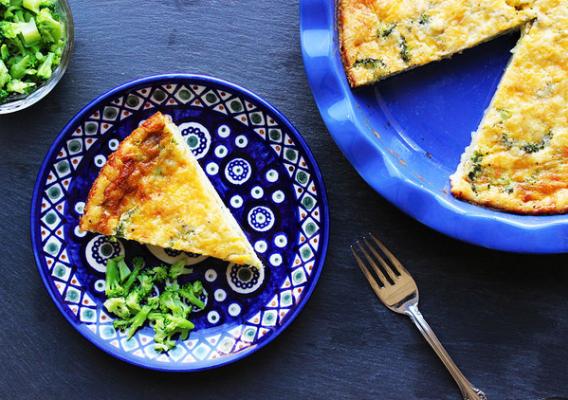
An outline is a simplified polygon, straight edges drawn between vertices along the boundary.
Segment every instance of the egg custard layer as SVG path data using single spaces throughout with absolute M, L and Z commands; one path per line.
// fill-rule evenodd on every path
M 455 196 L 472 202 L 521 214 L 548 214 L 568 212 L 568 2 L 564 0 L 538 0 L 535 4 L 537 19 L 525 31 L 514 51 L 514 55 L 504 75 L 490 106 L 473 138 L 472 143 L 464 153 L 457 171 L 451 178 L 451 190 Z
M 142 243 L 215 257 L 230 262 L 262 268 L 262 264 L 236 221 L 224 204 L 190 150 L 175 124 L 167 117 L 158 112 L 145 121 L 142 125 L 121 142 L 118 149 L 111 155 L 92 186 L 80 225 L 82 230 L 120 237 Z
M 342 58 L 350 85 L 356 87 L 372 83 L 397 73 L 447 57 L 511 30 L 519 27 L 534 17 L 531 6 L 533 0 L 343 0 L 339 0 L 338 11 L 338 25 Z

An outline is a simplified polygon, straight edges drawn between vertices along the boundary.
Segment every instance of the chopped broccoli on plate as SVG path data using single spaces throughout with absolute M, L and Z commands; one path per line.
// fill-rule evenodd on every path
M 203 292 L 203 284 L 199 281 L 180 285 L 177 280 L 180 276 L 193 272 L 181 261 L 170 266 L 162 265 L 151 268 L 144 268 L 144 260 L 138 256 L 132 260 L 132 268 L 128 266 L 123 256 L 108 259 L 106 269 L 106 291 L 107 299 L 104 303 L 105 308 L 117 317 L 114 321 L 115 328 L 125 331 L 129 338 L 148 322 L 154 330 L 155 347 L 157 351 L 167 351 L 176 346 L 177 336 L 182 340 L 187 339 L 189 332 L 196 326 L 187 318 L 193 310 L 201 310 L 206 306 L 200 297 Z

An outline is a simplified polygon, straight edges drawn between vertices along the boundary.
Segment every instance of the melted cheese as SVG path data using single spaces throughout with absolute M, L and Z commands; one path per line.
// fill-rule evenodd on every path
M 424 64 L 444 58 L 497 36 L 520 26 L 533 16 L 530 6 L 531 0 L 339 0 L 339 29 L 342 57 L 350 84 L 354 87 L 372 83 L 389 76 Z
M 114 235 L 147 244 L 210 256 L 238 264 L 247 264 L 261 269 L 262 264 L 236 221 L 225 206 L 174 124 L 160 112 L 147 120 L 121 143 L 116 152 L 111 155 L 91 188 L 83 217 L 80 222 L 81 229 L 109 235 Z
M 532 214 L 562 213 L 568 210 L 568 3 L 564 0 L 540 0 L 535 3 L 538 18 L 526 31 L 515 49 L 513 58 L 470 146 L 463 155 L 457 171 L 451 178 L 453 195 L 469 201 L 519 213 Z

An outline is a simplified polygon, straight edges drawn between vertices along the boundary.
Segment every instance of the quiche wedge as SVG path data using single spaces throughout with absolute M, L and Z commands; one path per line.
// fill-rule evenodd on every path
M 90 191 L 84 213 L 80 221 L 80 229 L 107 235 L 113 235 L 142 243 L 215 257 L 233 263 L 262 268 L 262 264 L 237 222 L 226 207 L 192 153 L 176 126 L 170 118 L 158 112 L 145 121 L 124 140 L 102 168 Z
M 341 55 L 350 85 L 356 87 L 369 84 L 409 69 L 445 58 L 521 26 L 533 17 L 531 6 L 532 0 L 338 0 L 338 25 Z
M 568 2 L 564 0 L 537 0 L 535 4 L 537 18 L 532 25 L 528 26 L 514 51 L 513 57 L 470 145 L 463 155 L 458 170 L 451 176 L 451 189 L 454 196 L 468 201 L 522 214 L 552 214 L 568 212 Z

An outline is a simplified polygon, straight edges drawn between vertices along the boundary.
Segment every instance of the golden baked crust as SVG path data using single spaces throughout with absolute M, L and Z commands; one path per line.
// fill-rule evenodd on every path
M 261 269 L 262 264 L 236 221 L 225 206 L 175 126 L 169 118 L 158 112 L 149 118 L 137 129 L 124 139 L 101 170 L 90 191 L 80 226 L 82 230 L 117 236 L 147 244 L 211 256 L 238 264 L 247 264 Z
M 515 49 L 513 58 L 485 115 L 471 144 L 465 152 L 456 173 L 451 177 L 452 193 L 457 197 L 471 202 L 522 214 L 552 214 L 568 212 L 568 3 L 564 0 L 540 0 L 535 3 L 537 19 L 525 32 Z
M 409 69 L 445 58 L 518 27 L 533 17 L 531 8 L 532 0 L 428 0 L 424 1 L 408 0 L 338 0 L 338 25 L 341 55 L 350 86 L 356 87 L 372 83 Z

